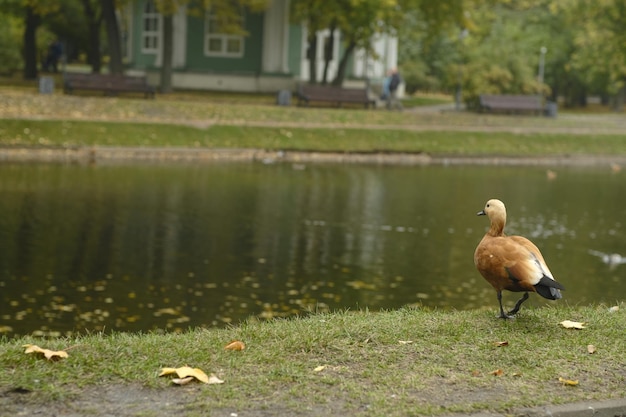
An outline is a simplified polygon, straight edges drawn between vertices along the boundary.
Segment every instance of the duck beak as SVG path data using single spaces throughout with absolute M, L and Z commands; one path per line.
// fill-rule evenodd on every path
M 483 210 L 482 210 L 478 212 L 477 215 L 477 216 L 486 215 L 485 211 Z

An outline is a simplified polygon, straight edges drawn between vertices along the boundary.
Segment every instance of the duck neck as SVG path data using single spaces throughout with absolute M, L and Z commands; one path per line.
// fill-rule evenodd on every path
M 494 237 L 502 236 L 506 235 L 504 233 L 505 219 L 500 218 L 496 218 L 491 221 L 491 222 L 490 228 L 487 234 Z

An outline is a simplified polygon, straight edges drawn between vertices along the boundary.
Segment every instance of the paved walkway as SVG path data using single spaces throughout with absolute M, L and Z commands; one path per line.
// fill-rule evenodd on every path
M 602 401 L 593 401 L 555 406 L 550 406 L 540 407 L 523 410 L 519 410 L 513 414 L 507 414 L 507 416 L 526 417 L 626 417 L 626 398 Z M 503 417 L 503 414 L 491 413 L 477 413 L 475 414 L 460 414 L 445 416 L 446 417 Z

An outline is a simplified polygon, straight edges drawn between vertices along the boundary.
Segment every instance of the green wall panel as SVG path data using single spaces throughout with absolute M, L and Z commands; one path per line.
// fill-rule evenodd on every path
M 262 66 L 262 48 L 263 16 L 260 14 L 247 14 L 246 17 L 245 27 L 248 32 L 248 36 L 244 37 L 244 53 L 242 57 L 214 57 L 206 56 L 204 52 L 204 24 L 203 20 L 195 17 L 189 17 L 187 27 L 189 35 L 187 41 L 187 61 L 186 70 L 192 72 L 205 72 L 260 73 Z

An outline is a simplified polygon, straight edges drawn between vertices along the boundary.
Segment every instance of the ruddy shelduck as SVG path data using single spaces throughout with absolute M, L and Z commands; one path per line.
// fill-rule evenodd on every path
M 500 310 L 500 318 L 509 318 L 518 312 L 523 302 L 527 300 L 530 292 L 536 292 L 543 297 L 552 300 L 560 299 L 563 286 L 555 280 L 538 248 L 529 240 L 520 236 L 507 236 L 504 232 L 506 221 L 506 208 L 502 201 L 491 198 L 477 215 L 487 215 L 490 220 L 490 228 L 477 246 L 474 256 L 474 262 L 479 272 L 496 289 Z M 510 312 L 505 313 L 502 304 L 502 290 L 525 293 Z

